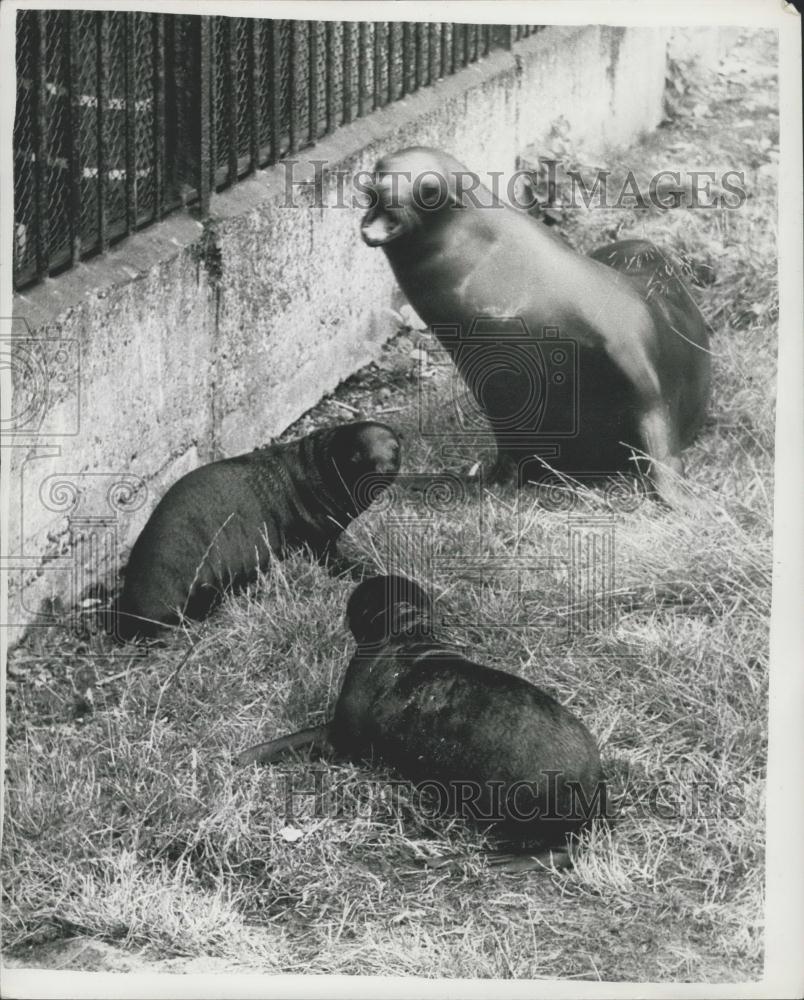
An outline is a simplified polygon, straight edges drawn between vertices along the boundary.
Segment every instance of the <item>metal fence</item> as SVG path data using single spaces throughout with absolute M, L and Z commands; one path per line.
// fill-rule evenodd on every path
M 442 23 L 302 21 L 155 14 L 142 12 L 40 11 L 17 12 L 16 46 L 17 98 L 14 132 L 14 284 L 19 289 L 71 266 L 176 209 L 194 203 L 206 214 L 211 191 L 223 189 L 250 173 L 309 146 L 338 127 L 380 108 L 538 30 L 538 26 L 504 26 Z

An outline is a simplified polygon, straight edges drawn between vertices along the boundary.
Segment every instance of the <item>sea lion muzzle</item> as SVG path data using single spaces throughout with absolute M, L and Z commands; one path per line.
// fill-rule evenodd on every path
M 405 233 L 426 225 L 426 215 L 437 212 L 450 205 L 456 206 L 451 183 L 445 175 L 437 171 L 426 171 L 413 176 L 408 172 L 379 174 L 372 187 L 372 204 L 364 215 L 361 227 L 362 239 L 371 247 L 387 245 Z

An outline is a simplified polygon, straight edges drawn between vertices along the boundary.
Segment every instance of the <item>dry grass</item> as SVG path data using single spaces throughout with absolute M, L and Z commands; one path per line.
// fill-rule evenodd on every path
M 431 516 L 432 584 L 455 641 L 471 647 L 474 657 L 525 675 L 571 706 L 597 734 L 619 808 L 615 826 L 594 833 L 572 869 L 547 875 L 501 875 L 482 860 L 482 837 L 458 820 L 432 819 L 414 795 L 402 788 L 393 809 L 378 797 L 391 778 L 367 767 L 300 760 L 265 769 L 235 770 L 232 754 L 258 739 L 324 720 L 333 703 L 351 649 L 342 614 L 351 585 L 299 555 L 189 634 L 196 650 L 176 675 L 189 635 L 179 632 L 141 658 L 107 651 L 97 638 L 55 658 L 52 635 L 17 652 L 16 669 L 28 675 L 11 693 L 3 854 L 4 936 L 7 949 L 78 933 L 162 956 L 217 955 L 233 967 L 285 971 L 444 976 L 697 980 L 740 980 L 761 975 L 762 905 L 776 302 L 775 190 L 748 173 L 749 201 L 737 212 L 616 213 L 617 235 L 644 235 L 717 268 L 716 284 L 695 293 L 714 329 L 714 396 L 709 426 L 687 457 L 688 509 L 682 516 L 650 503 L 614 516 L 616 567 L 613 621 L 567 632 L 567 512 L 547 510 L 532 491 L 468 489 L 466 503 Z M 683 146 L 742 168 L 751 148 L 733 143 L 733 121 L 751 116 L 749 85 L 718 79 L 687 93 L 685 110 L 704 98 L 717 115 L 704 132 L 689 114 L 619 159 L 648 171 L 668 165 L 668 143 L 683 147 L 674 160 L 690 168 Z M 385 407 L 405 434 L 407 471 L 449 466 L 417 432 L 410 334 L 390 346 L 386 364 L 347 384 L 339 398 L 370 413 Z M 401 557 L 386 527 L 394 516 L 424 513 L 415 491 L 402 490 L 391 511 L 371 511 L 353 527 L 345 550 L 422 575 L 420 548 Z M 581 248 L 602 241 L 613 223 L 606 213 L 573 214 L 568 235 Z M 523 561 L 520 593 L 510 572 L 446 567 L 442 559 L 468 555 Z M 309 795 L 296 796 L 293 816 L 286 815 L 287 781 L 304 790 L 318 780 L 329 796 L 326 810 Z M 423 859 L 452 852 L 470 855 L 457 871 L 430 870 Z M 607 514 L 603 497 L 586 489 L 576 514 Z M 773 128 L 766 109 L 756 110 L 752 142 Z

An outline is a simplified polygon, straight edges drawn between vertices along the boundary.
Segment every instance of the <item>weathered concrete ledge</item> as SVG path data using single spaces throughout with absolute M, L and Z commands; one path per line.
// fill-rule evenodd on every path
M 96 258 L 15 298 L 15 336 L 27 321 L 33 341 L 20 340 L 13 349 L 15 399 L 32 398 L 37 416 L 3 439 L 11 469 L 11 525 L 4 567 L 10 571 L 9 625 L 53 625 L 52 599 L 69 609 L 93 580 L 112 576 L 165 487 L 201 462 L 248 449 L 275 436 L 347 376 L 372 359 L 395 327 L 387 312 L 398 294 L 383 254 L 366 248 L 358 236 L 359 206 L 337 207 L 337 172 L 370 169 L 381 152 L 417 143 L 443 147 L 474 169 L 511 172 L 522 149 L 546 136 L 560 114 L 587 145 L 625 142 L 661 121 L 668 32 L 662 29 L 586 26 L 552 27 L 429 88 L 343 128 L 299 156 L 298 177 L 311 174 L 310 160 L 327 161 L 323 207 L 316 206 L 311 189 L 293 188 L 295 207 L 286 206 L 286 169 L 279 164 L 212 198 L 211 217 L 202 224 L 185 213 L 174 215 Z

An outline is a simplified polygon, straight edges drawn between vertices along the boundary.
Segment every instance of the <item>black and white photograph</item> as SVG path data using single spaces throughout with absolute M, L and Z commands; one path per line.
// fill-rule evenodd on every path
M 783 0 L 430 2 L 6 0 L 0 9 L 0 454 L 3 755 L 0 990 L 5 997 L 324 996 L 800 997 L 804 988 L 802 565 L 803 405 L 801 14 Z

